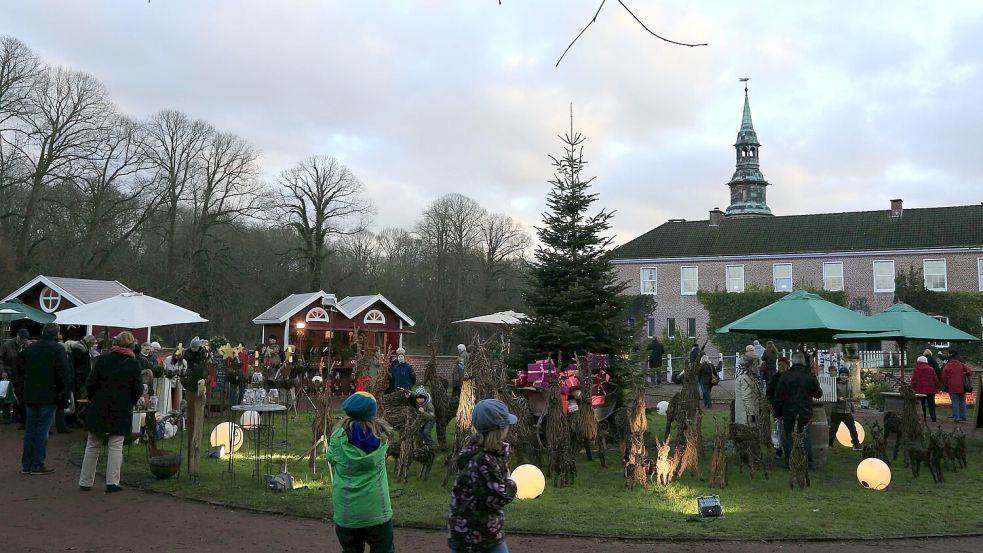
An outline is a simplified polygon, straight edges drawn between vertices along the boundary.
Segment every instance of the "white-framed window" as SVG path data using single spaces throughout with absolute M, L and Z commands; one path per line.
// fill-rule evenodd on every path
M 983 292 L 983 257 L 978 258 L 978 270 L 979 286 L 979 290 Z
M 685 266 L 681 268 L 680 276 L 681 282 L 681 295 L 696 295 L 699 287 L 698 279 L 698 267 L 694 266 Z
M 40 293 L 39 304 L 42 310 L 47 313 L 54 313 L 58 308 L 61 301 L 61 295 L 56 291 L 48 287 L 44 287 Z
M 687 318 L 687 338 L 697 338 L 696 323 L 696 318 Z
M 875 260 L 873 264 L 874 288 L 874 292 L 895 292 L 895 262 L 892 260 Z
M 674 318 L 667 318 L 666 331 L 667 336 L 671 338 L 676 334 L 676 327 Z
M 823 289 L 829 291 L 844 291 L 843 262 L 823 262 Z
M 949 342 L 938 342 L 936 343 L 930 343 L 930 346 L 937 348 L 947 348 L 950 346 Z M 949 324 L 949 318 L 946 316 L 936 315 L 932 315 L 932 317 L 946 324 Z
M 363 319 L 363 324 L 385 324 L 386 320 L 384 315 L 381 311 L 377 310 L 372 310 L 367 312 Z
M 926 289 L 934 291 L 947 291 L 946 263 L 946 259 L 924 259 L 923 264 L 924 283 Z
M 649 316 L 647 319 L 647 334 L 648 338 L 654 338 L 656 335 L 656 320 L 654 316 Z
M 792 289 L 792 263 L 775 263 L 773 266 L 773 275 L 774 291 L 779 292 L 790 292 Z
M 651 267 L 644 267 L 640 269 L 640 293 L 644 295 L 656 295 L 658 286 L 657 272 L 657 268 Z
M 304 319 L 308 322 L 328 322 L 329 318 L 328 314 L 326 310 L 320 307 L 315 307 L 310 309 L 306 315 Z
M 726 287 L 727 292 L 739 293 L 744 292 L 745 288 L 744 271 L 744 265 L 728 265 L 725 267 Z

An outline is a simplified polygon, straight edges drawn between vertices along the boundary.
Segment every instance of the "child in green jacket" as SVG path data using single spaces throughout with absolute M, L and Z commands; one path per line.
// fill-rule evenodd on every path
M 391 428 L 384 420 L 376 418 L 377 404 L 373 396 L 366 392 L 357 392 L 346 399 L 342 406 L 346 416 L 329 440 L 328 457 L 334 472 L 332 495 L 333 515 L 338 539 L 344 553 L 362 553 L 368 544 L 370 553 L 394 553 L 392 517 L 386 463 Z

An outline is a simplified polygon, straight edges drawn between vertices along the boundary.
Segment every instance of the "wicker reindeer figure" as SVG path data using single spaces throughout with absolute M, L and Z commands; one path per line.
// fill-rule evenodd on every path
M 422 465 L 418 476 L 422 480 L 427 480 L 429 476 L 434 460 L 433 448 L 425 444 L 420 436 L 420 430 L 425 422 L 423 417 L 415 415 L 407 426 L 400 430 L 398 447 L 399 453 L 396 475 L 397 482 L 407 483 L 409 468 L 413 462 L 418 462 Z
M 437 442 L 441 449 L 446 448 L 447 432 L 447 427 L 454 414 L 451 410 L 451 402 L 448 392 L 448 381 L 437 374 L 436 365 L 436 345 L 431 342 L 431 356 L 426 365 L 424 376 L 424 384 L 430 394 L 435 416 L 435 426 Z
M 871 424 L 870 439 L 862 446 L 862 459 L 873 458 L 877 458 L 883 461 L 890 467 L 890 458 L 887 453 L 887 439 L 883 428 L 879 423 L 875 422 Z
M 730 423 L 730 436 L 734 444 L 739 463 L 739 472 L 743 474 L 743 466 L 747 465 L 749 469 L 749 477 L 753 480 L 756 469 L 760 469 L 767 480 L 768 478 L 767 468 L 763 459 L 762 448 L 756 427 L 735 423 Z
M 677 467 L 679 460 L 678 456 L 674 456 L 670 450 L 670 442 L 668 439 L 662 440 L 656 439 L 655 443 L 656 447 L 655 477 L 658 484 L 665 486 L 672 482 L 675 477 Z
M 711 459 L 708 478 L 708 486 L 712 488 L 725 488 L 727 485 L 727 465 L 726 448 L 727 434 L 721 431 L 718 427 L 714 436 L 714 447 Z
M 808 457 L 804 445 L 806 428 L 799 429 L 798 418 L 792 433 L 792 449 L 789 461 L 789 478 L 790 488 L 794 490 L 796 483 L 801 490 L 810 485 Z

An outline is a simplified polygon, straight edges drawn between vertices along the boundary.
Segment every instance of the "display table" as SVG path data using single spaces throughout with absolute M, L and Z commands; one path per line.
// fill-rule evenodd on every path
M 884 411 L 890 411 L 901 414 L 904 404 L 904 400 L 899 392 L 882 392 L 881 394 L 884 399 Z M 916 398 L 920 400 L 925 397 L 925 394 L 919 394 L 915 393 Z
M 254 411 L 259 413 L 259 423 L 243 429 L 244 434 L 248 435 L 250 444 L 242 444 L 248 450 L 251 446 L 254 453 L 254 465 L 252 477 L 261 481 L 264 474 L 271 474 L 273 453 L 276 447 L 274 440 L 277 414 L 283 419 L 283 430 L 282 453 L 286 458 L 287 450 L 289 417 L 287 413 L 288 409 L 285 405 L 275 403 L 271 404 L 243 404 L 232 406 L 230 411 L 231 417 L 229 428 L 229 444 L 234 443 L 234 433 L 242 414 L 248 411 Z M 234 460 L 236 453 L 234 447 L 230 447 L 229 456 L 229 469 L 230 481 L 235 482 Z M 261 471 L 265 463 L 265 471 Z

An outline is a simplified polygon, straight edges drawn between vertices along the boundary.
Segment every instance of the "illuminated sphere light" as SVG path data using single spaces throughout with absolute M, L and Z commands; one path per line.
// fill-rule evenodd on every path
M 210 434 L 210 445 L 213 447 L 224 446 L 226 453 L 238 451 L 242 445 L 243 441 L 243 433 L 242 428 L 235 424 L 230 422 L 223 422 L 215 427 Z M 230 445 L 230 433 L 232 440 Z
M 664 400 L 659 402 L 656 406 L 656 411 L 658 415 L 665 416 L 669 406 L 669 402 Z
M 319 384 L 323 382 L 323 380 L 321 376 L 314 376 L 311 380 L 311 382 L 315 384 Z
M 259 412 L 255 411 L 246 411 L 242 414 L 240 422 L 243 429 L 251 429 L 256 427 L 260 425 L 261 418 Z
M 841 422 L 836 432 L 836 438 L 839 444 L 845 447 L 853 447 L 849 430 L 845 422 Z M 865 437 L 865 432 L 863 427 L 859 422 L 855 422 L 858 440 L 860 444 L 863 444 Z
M 517 488 L 516 499 L 535 499 L 542 495 L 545 489 L 546 483 L 545 478 L 541 470 L 535 466 L 530 464 L 525 464 L 517 467 L 511 474 L 511 478 L 516 482 Z
M 887 464 L 882 460 L 875 458 L 864 459 L 857 467 L 857 477 L 862 486 L 869 489 L 880 491 L 885 490 L 891 482 L 891 471 Z

